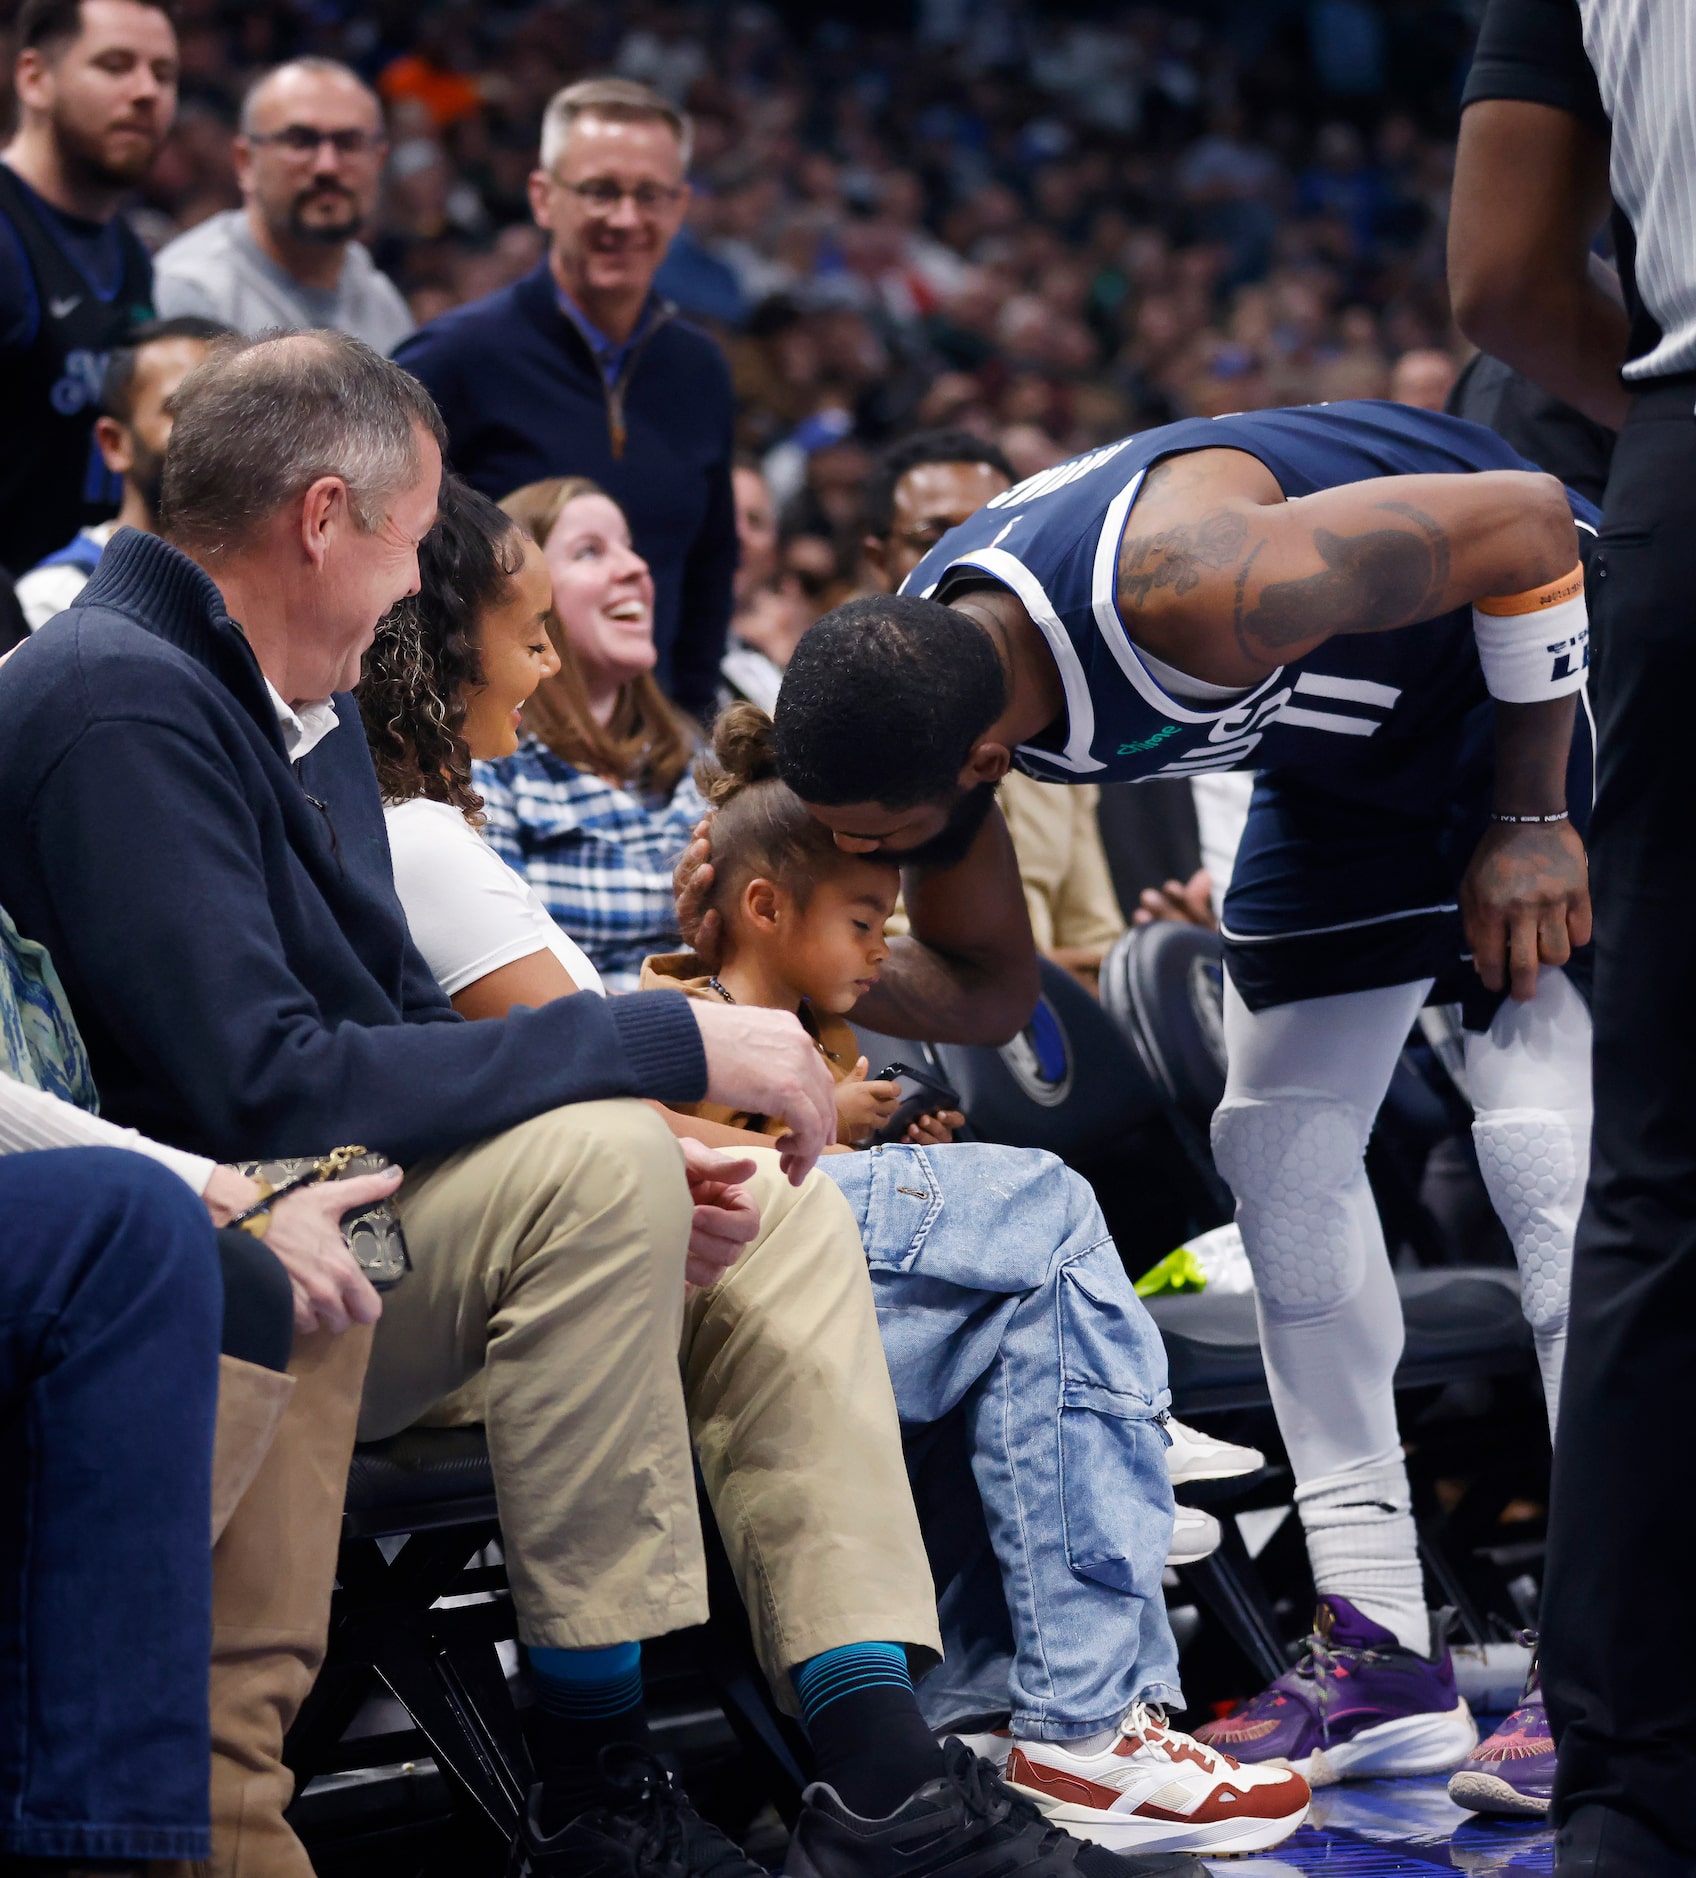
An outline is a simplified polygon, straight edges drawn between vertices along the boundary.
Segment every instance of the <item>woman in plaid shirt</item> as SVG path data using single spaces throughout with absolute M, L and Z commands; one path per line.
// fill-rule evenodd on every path
M 590 480 L 574 476 L 527 485 L 502 503 L 542 547 L 553 579 L 554 612 L 548 626 L 562 661 L 558 676 L 545 680 L 523 715 L 524 741 L 513 757 L 476 765 L 475 784 L 485 803 L 485 835 L 506 861 L 524 875 L 555 921 L 585 949 L 610 991 L 634 990 L 645 955 L 675 949 L 679 943 L 671 871 L 706 808 L 689 773 L 698 740 L 693 725 L 665 697 L 654 679 L 653 584 L 647 565 L 634 550 L 621 508 Z

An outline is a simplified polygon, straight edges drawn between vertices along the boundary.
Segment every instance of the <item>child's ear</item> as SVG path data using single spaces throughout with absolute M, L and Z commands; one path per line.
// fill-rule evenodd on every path
M 775 931 L 781 914 L 783 897 L 777 885 L 768 879 L 756 878 L 748 883 L 743 895 L 743 912 L 754 929 L 767 933 Z

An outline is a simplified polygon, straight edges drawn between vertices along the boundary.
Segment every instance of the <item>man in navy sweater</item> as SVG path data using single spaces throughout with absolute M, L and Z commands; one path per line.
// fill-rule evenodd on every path
M 539 167 L 529 180 L 533 214 L 550 236 L 550 254 L 527 278 L 436 320 L 401 345 L 394 356 L 429 388 L 446 421 L 452 467 L 496 501 L 530 482 L 566 475 L 591 476 L 626 510 L 635 545 L 654 572 L 658 679 L 676 701 L 704 721 L 712 715 L 730 613 L 737 549 L 731 474 L 734 407 L 729 370 L 716 344 L 654 293 L 653 278 L 683 220 L 688 200 L 688 121 L 657 93 L 630 80 L 586 79 L 556 94 L 544 117 Z
M 682 1871 L 756 1878 L 644 1757 L 638 1641 L 706 1618 L 693 1446 L 780 1691 L 833 1653 L 938 1649 L 931 1581 L 905 1481 L 894 1405 L 853 1216 L 831 1182 L 805 1176 L 835 1124 L 830 1077 L 792 1016 L 665 995 L 572 998 L 479 1024 L 458 1017 L 411 944 L 393 887 L 377 782 L 348 687 L 382 613 L 419 586 L 417 547 L 436 517 L 441 421 L 417 381 L 344 334 L 295 334 L 212 355 L 179 391 L 158 537 L 121 530 L 76 603 L 17 651 L 0 676 L 0 902 L 56 959 L 111 1118 L 225 1160 L 322 1153 L 351 1140 L 408 1164 L 398 1202 L 414 1261 L 374 1327 L 297 1338 L 294 1393 L 261 1480 L 243 1499 L 214 1553 L 213 1871 L 220 1878 L 308 1878 L 311 1866 L 281 1816 L 291 1791 L 281 1741 L 323 1655 L 345 1473 L 363 1388 L 363 1432 L 395 1433 L 477 1378 L 519 1623 L 539 1686 L 540 1805 L 527 1828 L 527 1874 L 606 1868 L 645 1878 L 683 1824 Z M 848 1771 L 901 1750 L 915 1788 L 941 1760 L 907 1689 L 896 1701 L 882 1658 L 863 1699 L 898 1713 L 850 1730 L 852 1677 L 829 1712 Z M 654 1105 L 705 1098 L 790 1119 L 783 1155 L 736 1160 L 676 1139 Z M 595 1767 L 609 1739 L 634 1752 L 643 1780 L 603 1796 Z M 968 1838 L 971 1791 L 941 1785 Z

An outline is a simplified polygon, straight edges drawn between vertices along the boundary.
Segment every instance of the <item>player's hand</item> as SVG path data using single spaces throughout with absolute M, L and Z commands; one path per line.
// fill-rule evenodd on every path
M 1535 995 L 1540 965 L 1560 966 L 1591 937 L 1591 911 L 1586 854 L 1580 837 L 1568 821 L 1543 825 L 1491 823 L 1480 842 L 1461 888 L 1461 902 L 1466 934 L 1481 981 L 1493 992 L 1507 988 L 1516 1000 L 1527 1001 Z
M 694 1208 L 685 1273 L 688 1282 L 704 1288 L 715 1283 L 736 1263 L 759 1232 L 760 1212 L 758 1204 L 745 1184 L 756 1171 L 756 1162 L 718 1150 L 685 1136 L 679 1139 Z
M 856 1147 L 884 1128 L 900 1103 L 899 1085 L 889 1081 L 868 1081 L 869 1061 L 861 1055 L 849 1079 L 835 1086 L 835 1101 L 838 1123 L 837 1142 Z
M 1133 924 L 1140 926 L 1160 922 L 1183 923 L 1217 931 L 1217 921 L 1213 910 L 1211 877 L 1205 868 L 1200 868 L 1186 882 L 1170 879 L 1159 888 L 1144 889 L 1139 897 L 1139 906 L 1132 915 Z
M 937 1146 L 950 1144 L 958 1130 L 965 1126 L 965 1117 L 960 1111 L 938 1111 L 919 1116 L 908 1128 L 904 1140 L 908 1145 L 923 1146 Z
M 698 823 L 674 870 L 673 885 L 679 931 L 685 942 L 711 972 L 716 972 L 722 960 L 722 923 L 719 913 L 706 905 L 716 877 L 711 860 L 710 827 L 710 814 Z
M 789 1131 L 774 1142 L 791 1183 L 799 1186 L 814 1166 L 823 1147 L 836 1139 L 837 1121 L 833 1079 L 812 1039 L 793 1014 L 752 1006 L 695 1001 L 691 1002 L 705 1051 L 708 1075 L 707 1099 L 715 1104 L 782 1119 Z

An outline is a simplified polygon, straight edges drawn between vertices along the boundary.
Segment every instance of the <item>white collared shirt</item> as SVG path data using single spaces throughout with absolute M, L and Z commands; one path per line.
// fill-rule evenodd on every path
M 308 703 L 296 709 L 286 702 L 267 678 L 266 689 L 277 716 L 287 756 L 291 763 L 299 761 L 339 725 L 339 718 L 333 703 L 328 700 Z

